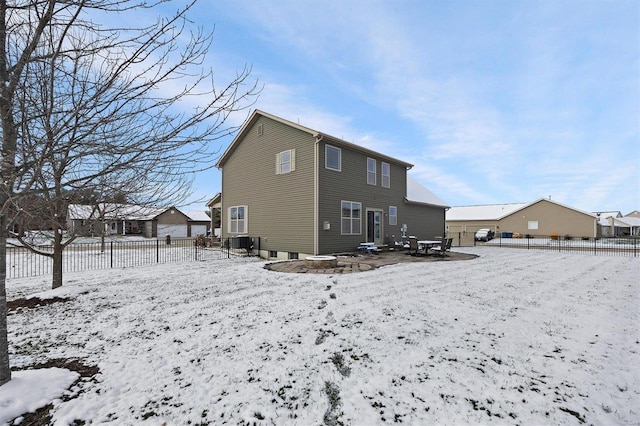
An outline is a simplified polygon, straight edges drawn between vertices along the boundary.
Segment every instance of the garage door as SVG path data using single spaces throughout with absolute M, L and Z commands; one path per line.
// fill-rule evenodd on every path
M 175 238 L 183 238 L 187 237 L 187 225 L 162 225 L 158 224 L 158 238 L 162 238 L 168 235 Z
M 199 235 L 206 235 L 207 227 L 207 225 L 191 225 L 191 235 L 192 237 L 196 237 Z

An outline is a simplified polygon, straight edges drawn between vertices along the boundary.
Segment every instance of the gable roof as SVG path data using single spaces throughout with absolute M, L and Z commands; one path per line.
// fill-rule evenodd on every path
M 601 212 L 593 212 L 593 214 L 598 215 L 601 217 L 606 217 L 621 218 L 622 216 L 621 212 L 619 211 L 606 211 Z
M 446 212 L 446 221 L 496 220 L 500 220 L 521 210 L 540 202 L 549 202 L 560 206 L 595 218 L 594 214 L 588 213 L 545 198 L 541 198 L 529 203 L 517 203 L 505 204 L 483 205 L 471 206 L 453 207 Z
M 352 143 L 340 139 L 282 118 L 256 109 L 252 114 L 245 122 L 236 136 L 217 162 L 216 167 L 221 168 L 231 155 L 259 117 L 265 117 L 288 126 L 307 133 L 318 141 L 327 138 L 331 143 L 345 148 L 363 153 L 367 155 L 374 156 L 387 161 L 402 165 L 408 169 L 412 168 L 414 165 L 403 161 Z
M 528 203 L 512 203 L 510 204 L 476 205 L 468 206 L 451 207 L 446 213 L 446 220 L 451 221 L 458 220 L 462 221 L 479 220 L 498 220 L 526 206 Z
M 616 221 L 621 222 L 631 227 L 640 227 L 640 217 L 630 216 L 625 216 L 621 218 Z
M 206 204 L 207 207 L 212 208 L 221 207 L 221 197 L 222 195 L 219 191 L 214 197 L 209 200 Z
M 195 211 L 182 211 L 189 219 L 191 221 L 205 221 L 209 222 L 211 220 L 209 216 L 203 211 L 197 210 L 193 210 Z
M 599 225 L 609 227 L 607 226 L 624 227 L 622 228 L 631 227 L 636 227 L 640 226 L 640 218 L 631 216 L 621 217 L 616 217 L 611 215 L 607 216 L 600 215 L 598 222 Z
M 407 174 L 407 195 L 406 200 L 411 203 L 415 203 L 424 204 L 449 208 L 449 207 L 446 203 L 417 181 Z

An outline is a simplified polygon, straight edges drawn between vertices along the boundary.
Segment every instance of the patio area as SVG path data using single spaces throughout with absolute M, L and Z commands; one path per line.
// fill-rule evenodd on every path
M 370 271 L 379 267 L 394 264 L 410 262 L 431 262 L 454 261 L 470 260 L 476 258 L 476 255 L 448 251 L 445 257 L 433 255 L 427 255 L 411 256 L 405 249 L 400 251 L 383 251 L 372 254 L 348 254 L 336 255 L 337 263 L 336 267 L 322 268 L 311 268 L 306 265 L 304 259 L 291 261 L 285 261 L 269 263 L 265 265 L 265 269 L 281 272 L 294 273 L 331 274 L 340 274 Z

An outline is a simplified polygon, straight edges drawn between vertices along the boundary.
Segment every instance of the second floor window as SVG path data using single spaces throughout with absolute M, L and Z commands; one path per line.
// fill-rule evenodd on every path
M 330 145 L 325 145 L 325 168 L 337 171 L 341 171 L 341 149 Z
M 295 149 L 290 149 L 276 154 L 276 174 L 284 174 L 289 173 L 295 170 Z
M 390 188 L 390 164 L 385 162 L 382 162 L 381 166 L 382 172 L 382 186 L 386 188 Z
M 367 158 L 367 184 L 372 185 L 376 185 L 376 160 L 371 158 Z
M 229 227 L 230 233 L 245 233 L 247 229 L 247 221 L 246 216 L 247 210 L 247 206 L 235 206 L 229 208 Z

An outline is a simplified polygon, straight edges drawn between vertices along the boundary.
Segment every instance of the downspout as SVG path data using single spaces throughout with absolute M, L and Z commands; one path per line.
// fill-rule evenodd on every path
M 324 139 L 322 134 L 315 134 L 314 155 L 314 203 L 314 207 L 313 240 L 314 238 L 313 247 L 313 255 L 317 255 L 319 251 L 319 150 L 320 142 Z
M 448 238 L 449 236 L 447 230 L 446 217 L 446 213 L 450 208 L 451 207 L 446 207 L 444 210 L 444 227 L 443 238 Z

